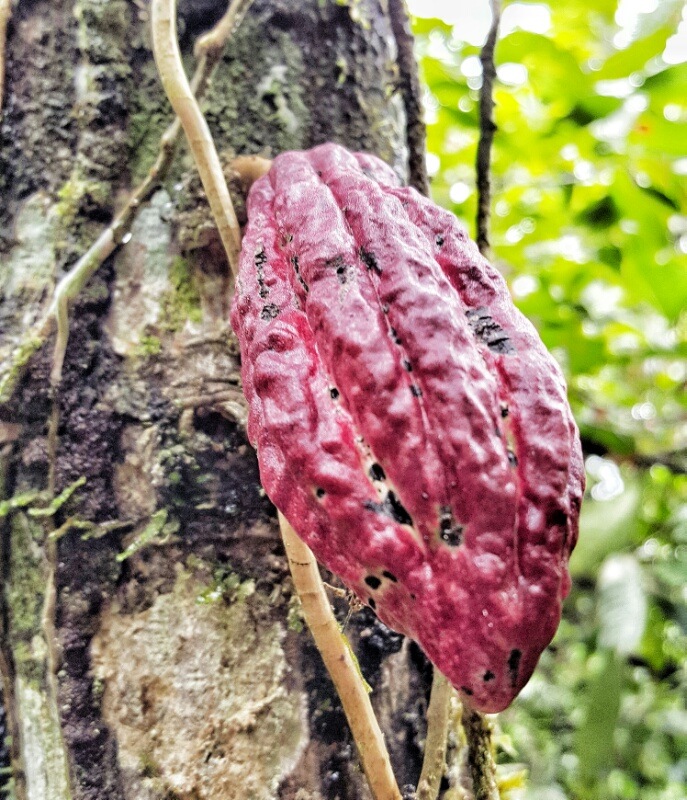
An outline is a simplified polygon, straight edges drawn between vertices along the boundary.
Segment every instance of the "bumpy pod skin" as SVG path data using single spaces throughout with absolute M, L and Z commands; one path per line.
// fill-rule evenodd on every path
M 524 686 L 559 624 L 562 598 L 569 592 L 568 559 L 576 540 L 584 473 L 578 434 L 568 405 L 563 377 L 529 322 L 515 309 L 502 276 L 483 259 L 454 217 L 411 189 L 400 187 L 394 173 L 379 160 L 329 143 L 307 152 L 282 153 L 252 189 L 231 321 L 241 343 L 243 387 L 250 406 L 248 436 L 257 449 L 264 489 L 323 565 L 335 573 L 392 628 L 414 638 L 473 708 L 491 713 L 504 709 Z

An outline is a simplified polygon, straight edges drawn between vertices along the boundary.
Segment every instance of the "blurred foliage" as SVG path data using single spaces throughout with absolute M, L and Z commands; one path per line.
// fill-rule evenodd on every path
M 687 62 L 666 49 L 679 27 L 686 42 L 687 12 L 681 0 L 648 1 L 628 23 L 627 0 L 568 0 L 564 3 L 510 3 L 510 23 L 497 45 L 496 132 L 493 157 L 493 258 L 506 276 L 518 306 L 533 321 L 567 375 L 571 401 L 583 438 L 589 482 L 578 544 L 570 566 L 575 580 L 558 635 L 520 699 L 501 718 L 501 762 L 525 762 L 531 770 L 525 800 L 685 800 L 687 793 L 687 265 Z M 430 172 L 434 199 L 461 216 L 473 234 L 476 200 L 474 164 L 478 137 L 479 48 L 461 40 L 461 26 L 418 17 L 414 22 L 426 94 Z M 473 3 L 462 0 L 468 16 Z

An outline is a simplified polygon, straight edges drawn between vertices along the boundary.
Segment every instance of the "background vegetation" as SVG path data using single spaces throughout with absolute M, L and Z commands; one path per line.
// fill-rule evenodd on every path
M 589 482 L 580 541 L 571 563 L 574 585 L 558 635 L 519 701 L 501 717 L 500 762 L 526 763 L 530 771 L 526 800 L 684 800 L 687 795 L 687 442 L 687 190 L 687 12 L 682 1 L 568 0 L 563 3 L 507 3 L 496 53 L 499 79 L 495 89 L 497 131 L 494 150 L 492 240 L 494 259 L 507 277 L 518 306 L 531 318 L 568 375 L 571 402 L 583 436 Z M 473 235 L 476 204 L 474 165 L 478 137 L 479 39 L 461 22 L 481 13 L 477 3 L 446 4 L 457 23 L 416 18 L 415 29 L 426 92 L 429 160 L 434 198 L 465 220 Z

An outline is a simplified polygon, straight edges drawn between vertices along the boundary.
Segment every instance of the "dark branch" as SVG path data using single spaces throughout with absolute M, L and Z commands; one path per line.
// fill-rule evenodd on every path
M 476 223 L 477 231 L 477 243 L 481 254 L 487 254 L 489 247 L 489 229 L 491 194 L 490 173 L 492 144 L 496 127 L 493 118 L 493 85 L 496 75 L 494 56 L 500 18 L 500 0 L 491 0 L 492 22 L 487 38 L 481 52 L 480 59 L 482 66 L 482 85 L 480 95 L 480 138 L 478 146 L 476 163 L 477 177 L 478 203 Z
M 425 160 L 426 144 L 426 133 L 423 113 L 421 89 L 416 61 L 413 50 L 414 41 L 411 30 L 405 0 L 389 0 L 389 11 L 392 27 L 398 50 L 397 61 L 400 73 L 399 84 L 404 103 L 406 115 L 406 131 L 408 150 L 409 183 L 425 196 L 429 196 L 429 186 Z

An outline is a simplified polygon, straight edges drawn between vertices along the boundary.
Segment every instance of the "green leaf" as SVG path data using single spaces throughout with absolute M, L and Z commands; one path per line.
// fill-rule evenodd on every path
M 674 31 L 674 25 L 668 25 L 660 28 L 651 34 L 634 42 L 627 47 L 617 52 L 607 59 L 599 71 L 594 74 L 598 80 L 612 80 L 626 77 L 635 72 L 643 70 L 650 59 L 661 54 L 665 48 L 667 40 Z
M 630 545 L 635 537 L 641 494 L 639 481 L 625 477 L 625 489 L 618 497 L 605 501 L 597 501 L 587 498 L 583 503 L 580 524 L 580 538 L 571 558 L 570 569 L 573 576 L 593 575 L 607 556 Z
M 600 626 L 599 643 L 621 655 L 626 655 L 636 650 L 644 633 L 647 615 L 647 602 L 642 583 L 641 569 L 635 557 L 628 554 L 610 555 L 603 563 L 598 580 L 598 614 Z
M 588 686 L 584 700 L 585 711 L 583 724 L 575 731 L 574 750 L 579 759 L 580 772 L 586 783 L 598 780 L 601 772 L 608 771 L 613 761 L 614 747 L 614 734 L 618 719 L 622 689 L 625 681 L 625 668 L 613 651 L 602 651 L 597 658 L 595 673 Z

